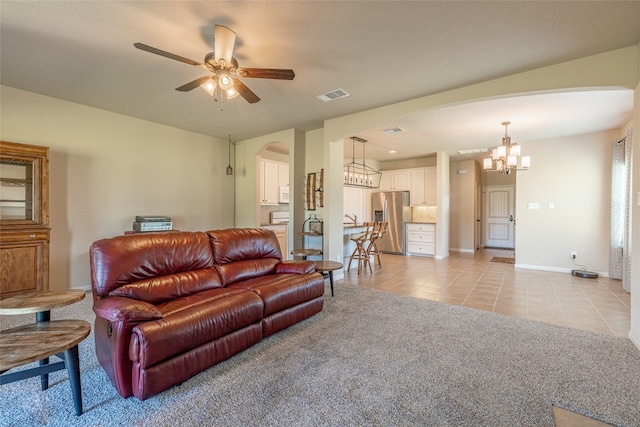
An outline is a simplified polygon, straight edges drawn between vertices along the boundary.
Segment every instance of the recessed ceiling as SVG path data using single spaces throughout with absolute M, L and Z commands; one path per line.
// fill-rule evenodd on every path
M 400 1 L 360 2 L 308 1 L 303 2 L 183 1 L 145 2 L 141 1 L 4 1 L 0 10 L 0 84 L 216 137 L 226 141 L 229 134 L 237 141 L 292 128 L 305 131 L 321 128 L 323 121 L 460 87 L 640 43 L 640 2 L 605 1 L 507 2 Z M 423 156 L 438 150 L 447 152 L 498 144 L 503 131 L 500 122 L 511 119 L 510 135 L 521 141 L 616 128 L 630 118 L 632 106 L 631 90 L 601 91 L 514 97 L 424 111 L 394 120 L 357 135 L 371 141 L 366 153 L 379 160 Z M 226 25 L 238 34 L 234 53 L 242 67 L 293 68 L 297 77 L 292 81 L 252 79 L 250 87 L 262 100 L 251 105 L 239 98 L 221 105 L 200 89 L 182 94 L 174 89 L 203 75 L 202 69 L 143 52 L 132 46 L 138 41 L 200 62 L 212 50 L 213 24 Z M 351 95 L 325 104 L 314 96 L 340 87 Z M 385 136 L 380 129 L 399 126 L 404 132 Z

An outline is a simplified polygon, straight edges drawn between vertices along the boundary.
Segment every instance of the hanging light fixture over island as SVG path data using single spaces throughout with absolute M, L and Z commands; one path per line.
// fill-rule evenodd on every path
M 344 186 L 367 188 L 378 188 L 379 186 L 382 173 L 366 165 L 365 154 L 365 144 L 367 141 L 361 138 L 355 136 L 350 138 L 352 141 L 352 162 L 344 165 L 343 171 L 344 173 Z M 355 142 L 359 142 L 363 144 L 362 153 L 362 163 L 355 162 Z

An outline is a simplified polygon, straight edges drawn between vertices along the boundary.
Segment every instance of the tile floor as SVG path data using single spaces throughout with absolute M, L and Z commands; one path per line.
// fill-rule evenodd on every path
M 513 257 L 513 251 L 506 250 L 484 249 L 474 254 L 452 252 L 447 259 L 439 260 L 429 257 L 382 255 L 382 268 L 376 265 L 372 272 L 367 270 L 358 275 L 356 267 L 345 273 L 344 281 L 359 286 L 374 288 L 396 293 L 495 312 L 518 317 L 628 338 L 630 319 L 630 295 L 622 289 L 621 281 L 602 277 L 595 279 L 580 278 L 567 273 L 517 269 L 511 264 L 490 262 L 492 257 Z

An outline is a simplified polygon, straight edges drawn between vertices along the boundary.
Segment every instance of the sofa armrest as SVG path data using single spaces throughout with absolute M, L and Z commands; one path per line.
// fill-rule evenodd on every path
M 303 274 L 311 273 L 315 271 L 315 264 L 313 261 L 303 260 L 295 260 L 291 261 L 282 261 L 276 265 L 276 273 Z
M 94 313 L 98 316 L 112 322 L 120 322 L 141 321 L 152 320 L 162 318 L 162 314 L 153 304 L 124 297 L 108 297 L 95 302 L 93 309 Z

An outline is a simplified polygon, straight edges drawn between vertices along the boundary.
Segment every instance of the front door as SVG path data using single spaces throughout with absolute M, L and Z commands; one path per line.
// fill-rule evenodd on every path
M 515 220 L 515 186 L 486 186 L 484 193 L 484 246 L 489 247 L 514 249 Z

